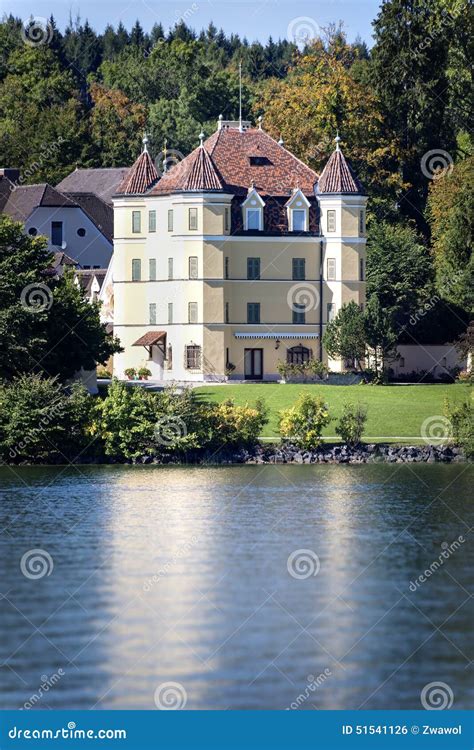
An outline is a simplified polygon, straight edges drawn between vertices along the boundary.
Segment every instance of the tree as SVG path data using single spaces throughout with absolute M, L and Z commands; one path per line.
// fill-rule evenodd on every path
M 386 222 L 372 222 L 369 228 L 367 248 L 367 298 L 376 297 L 398 334 L 408 325 L 410 317 L 430 295 L 430 283 L 433 277 L 432 263 L 429 252 L 421 242 L 418 234 L 412 227 L 404 225 L 391 225 Z
M 436 283 L 439 293 L 443 298 L 461 306 L 467 311 L 472 312 L 474 308 L 474 265 L 473 242 L 474 216 L 474 157 L 471 156 L 456 163 L 451 170 L 439 175 L 432 183 L 429 194 L 428 205 L 428 215 L 430 223 L 436 273 Z
M 334 140 L 337 130 L 341 132 L 344 150 L 351 160 L 356 171 L 372 195 L 386 202 L 395 200 L 395 190 L 401 187 L 399 178 L 391 163 L 393 159 L 393 139 L 387 136 L 377 101 L 370 87 L 354 79 L 351 70 L 354 53 L 350 46 L 338 39 L 330 41 L 327 49 L 321 40 L 314 42 L 304 55 L 297 56 L 285 79 L 270 78 L 260 89 L 254 108 L 256 113 L 265 115 L 265 128 L 276 140 L 282 135 L 287 148 L 318 171 L 322 170 L 334 148 Z
M 386 128 L 393 133 L 397 141 L 397 147 L 393 154 L 395 164 L 406 187 L 399 199 L 400 208 L 404 215 L 413 219 L 425 234 L 427 230 L 424 214 L 430 176 L 429 169 L 421 169 L 421 161 L 425 155 L 434 150 L 450 154 L 455 148 L 455 133 L 448 123 L 446 116 L 448 82 L 447 71 L 449 50 L 453 32 L 453 23 L 443 10 L 440 0 L 387 0 L 382 5 L 378 16 L 373 24 L 375 41 L 372 51 L 371 78 L 375 93 L 380 101 Z
M 364 321 L 364 316 L 360 308 L 355 302 L 351 301 L 341 307 L 334 320 L 329 323 L 323 337 L 323 344 L 329 356 L 334 359 L 338 358 L 354 363 L 359 369 L 363 368 L 366 352 L 366 347 Z
M 94 106 L 91 116 L 91 134 L 92 146 L 100 156 L 100 162 L 102 166 L 109 167 L 129 165 L 134 162 L 140 152 L 140 143 L 145 123 L 145 109 L 142 105 L 132 103 L 120 90 L 109 90 L 95 82 L 91 87 L 91 96 Z
M 70 378 L 82 368 L 88 370 L 93 369 L 96 363 L 105 363 L 114 352 L 120 351 L 119 341 L 107 333 L 100 321 L 98 304 L 88 304 L 80 289 L 69 276 L 55 278 L 51 272 L 52 255 L 46 250 L 46 239 L 41 237 L 36 238 L 24 235 L 22 225 L 5 216 L 0 219 L 0 341 L 0 378 L 10 379 L 19 374 L 33 371 L 51 376 L 58 375 L 62 381 Z
M 396 358 L 396 353 L 395 349 L 399 334 L 399 332 L 395 327 L 393 319 L 393 312 L 383 308 L 378 297 L 374 294 L 368 301 L 365 314 L 365 333 L 367 342 L 369 349 L 369 364 L 373 367 L 377 380 L 384 379 L 387 366 L 390 360 Z

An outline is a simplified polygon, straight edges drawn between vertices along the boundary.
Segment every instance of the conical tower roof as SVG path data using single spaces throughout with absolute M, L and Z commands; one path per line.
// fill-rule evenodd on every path
M 330 157 L 319 178 L 317 190 L 319 194 L 365 194 L 365 190 L 349 163 L 344 156 L 339 146 L 339 136 L 336 139 L 336 149 Z
M 118 187 L 117 194 L 126 195 L 140 195 L 146 193 L 160 179 L 156 168 L 147 148 L 148 139 L 146 134 L 143 139 L 144 147 L 142 152 Z

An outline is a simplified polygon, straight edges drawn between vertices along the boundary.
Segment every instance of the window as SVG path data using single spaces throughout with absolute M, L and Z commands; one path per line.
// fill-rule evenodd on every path
M 173 231 L 173 209 L 169 209 L 168 212 L 168 230 L 169 232 Z
M 198 277 L 198 258 L 195 256 L 190 256 L 189 259 L 189 278 L 192 279 L 197 279 Z
M 225 302 L 225 323 L 228 324 L 229 322 L 230 317 L 229 312 L 229 302 Z
M 226 207 L 224 211 L 224 231 L 227 232 L 230 230 L 230 209 Z
M 173 324 L 173 303 L 168 303 L 168 324 Z
M 291 226 L 292 231 L 296 231 L 301 232 L 306 231 L 306 211 L 303 209 L 294 209 L 291 211 L 292 223 L 292 228 Z
M 247 323 L 254 324 L 260 324 L 260 303 L 247 303 Z
M 152 281 L 156 281 L 157 278 L 156 273 L 156 259 L 149 259 L 149 280 Z
M 189 208 L 188 211 L 188 222 L 189 230 L 197 230 L 198 228 L 198 219 L 197 208 Z
M 156 318 L 156 314 L 157 308 L 156 303 L 150 303 L 149 306 L 149 323 L 152 324 L 156 324 L 157 320 Z
M 168 258 L 168 280 L 172 280 L 173 278 L 173 258 Z
M 77 231 L 77 235 L 80 237 L 85 237 L 86 233 L 86 232 L 85 228 L 78 228 Z
M 359 262 L 359 277 L 361 281 L 363 281 L 365 277 L 364 261 L 365 260 L 361 258 Z
M 38 231 L 35 227 L 31 227 L 28 231 L 28 234 L 31 236 L 36 236 Z
M 132 232 L 135 233 L 140 233 L 141 231 L 141 212 L 139 211 L 132 211 Z
M 189 302 L 188 305 L 188 323 L 197 323 L 198 321 L 198 303 L 196 302 Z
M 293 324 L 306 324 L 306 309 L 304 304 L 300 304 L 294 303 L 292 310 L 292 320 Z
M 247 278 L 253 280 L 260 279 L 260 258 L 252 258 L 248 257 L 247 260 Z
M 327 303 L 327 321 L 328 323 L 334 320 L 335 316 L 335 303 Z
M 399 366 L 400 368 L 404 368 L 405 366 L 405 359 L 402 357 L 400 357 L 399 362 Z
M 292 258 L 292 276 L 293 280 L 305 280 L 305 258 Z
M 327 279 L 330 280 L 335 280 L 336 278 L 336 259 L 332 258 L 328 258 L 327 261 Z
M 59 221 L 53 221 L 51 231 L 51 241 L 52 245 L 62 246 L 63 240 L 63 222 Z
M 447 358 L 445 357 L 443 357 L 441 361 L 441 366 L 445 368 L 447 367 Z
M 327 231 L 330 232 L 335 232 L 336 230 L 336 211 L 334 210 L 328 210 L 327 213 Z
M 260 208 L 255 209 L 247 208 L 246 211 L 246 230 L 261 230 L 261 216 L 262 212 Z
M 172 356 L 172 347 L 170 344 L 167 348 L 167 369 L 170 370 L 172 369 L 172 365 L 173 361 Z
M 224 277 L 225 279 L 229 279 L 229 257 L 225 257 L 224 262 Z
M 156 211 L 154 210 L 150 210 L 148 215 L 149 231 L 150 232 L 155 232 L 156 230 Z
M 312 354 L 311 350 L 301 345 L 300 345 L 287 349 L 287 363 L 292 364 L 302 364 L 310 360 Z
M 141 281 L 141 260 L 139 259 L 132 259 L 132 281 Z
M 359 233 L 360 235 L 364 235 L 365 231 L 365 212 L 362 208 L 359 213 Z
M 201 363 L 201 347 L 193 344 L 185 347 L 185 365 L 186 369 L 200 369 Z

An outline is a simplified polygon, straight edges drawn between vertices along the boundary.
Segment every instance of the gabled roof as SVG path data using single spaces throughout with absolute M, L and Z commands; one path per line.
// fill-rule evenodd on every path
M 226 192 L 245 197 L 252 184 L 261 196 L 290 196 L 295 187 L 299 187 L 304 194 L 314 198 L 314 188 L 318 175 L 266 133 L 262 130 L 253 128 L 241 131 L 234 128 L 221 128 L 203 143 L 203 147 L 210 159 L 214 172 L 223 187 L 211 189 L 222 189 Z M 150 192 L 151 195 L 167 194 L 184 190 L 185 176 L 191 173 L 196 159 L 206 157 L 199 157 L 198 148 L 186 158 L 170 169 Z
M 56 187 L 60 192 L 85 193 L 92 193 L 96 195 L 107 204 L 112 205 L 112 196 L 116 193 L 117 188 L 124 179 L 129 171 L 130 167 L 115 167 L 113 168 L 104 168 L 76 169 L 64 178 Z
M 19 186 L 12 190 L 6 202 L 3 207 L 2 212 L 6 214 L 16 221 L 25 222 L 31 214 L 34 209 L 38 207 L 75 207 L 75 203 L 46 183 L 43 184 Z
M 337 144 L 337 147 L 329 159 L 320 176 L 317 188 L 318 194 L 365 194 L 363 186 Z
M 166 337 L 167 335 L 165 331 L 149 331 L 143 335 L 132 344 L 132 346 L 151 346 L 156 344 L 160 341 L 166 341 Z
M 95 278 L 97 281 L 99 286 L 99 290 L 101 289 L 108 269 L 79 269 L 75 271 L 75 277 L 79 285 L 84 291 L 89 293 Z
M 113 241 L 113 207 L 102 200 L 96 195 L 92 193 L 78 192 L 64 193 L 69 198 L 84 211 L 84 212 L 106 238 L 112 243 Z
M 147 192 L 158 180 L 159 176 L 155 166 L 146 148 L 145 148 L 115 191 L 117 195 L 141 195 Z

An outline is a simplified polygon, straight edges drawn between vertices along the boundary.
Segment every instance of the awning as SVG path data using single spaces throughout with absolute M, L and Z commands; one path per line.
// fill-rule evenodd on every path
M 149 331 L 132 344 L 132 346 L 142 346 L 147 347 L 155 345 L 162 342 L 164 343 L 166 340 L 166 332 L 162 331 Z
M 233 335 L 238 339 L 270 339 L 274 340 L 279 339 L 319 339 L 319 333 L 297 333 L 289 332 L 261 333 L 257 333 L 253 332 L 249 333 L 243 332 L 237 332 Z

